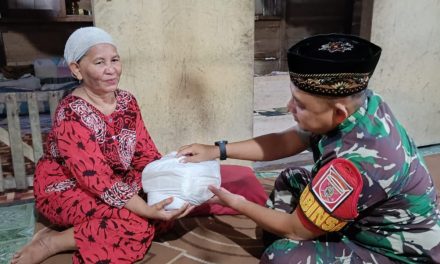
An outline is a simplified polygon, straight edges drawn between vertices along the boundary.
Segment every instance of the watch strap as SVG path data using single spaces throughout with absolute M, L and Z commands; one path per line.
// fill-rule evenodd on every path
M 216 140 L 215 145 L 219 147 L 220 153 L 220 160 L 225 160 L 227 159 L 226 144 L 229 142 L 225 140 L 220 140 L 222 141 L 217 141 Z

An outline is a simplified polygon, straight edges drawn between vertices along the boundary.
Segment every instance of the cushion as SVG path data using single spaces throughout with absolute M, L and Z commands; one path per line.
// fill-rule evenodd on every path
M 248 200 L 261 205 L 265 205 L 268 197 L 263 187 L 256 177 L 252 169 L 248 167 L 237 165 L 220 165 L 221 179 L 221 186 L 233 193 L 241 195 Z M 205 203 L 193 209 L 189 216 L 197 216 L 220 215 L 235 215 L 240 213 L 228 207 L 223 206 L 219 204 L 209 203 Z

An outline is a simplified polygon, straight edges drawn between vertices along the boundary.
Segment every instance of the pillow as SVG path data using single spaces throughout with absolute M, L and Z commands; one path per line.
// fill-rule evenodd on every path
M 264 206 L 268 198 L 268 196 L 263 187 L 256 177 L 252 169 L 248 167 L 237 165 L 220 165 L 221 181 L 221 186 L 233 193 L 244 196 L 248 200 Z M 199 206 L 198 206 L 192 210 L 189 216 L 197 216 L 220 215 L 236 215 L 240 213 L 237 211 L 219 204 L 205 203 Z

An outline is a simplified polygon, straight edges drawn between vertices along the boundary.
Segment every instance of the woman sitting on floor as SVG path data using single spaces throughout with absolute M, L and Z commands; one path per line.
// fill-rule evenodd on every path
M 79 28 L 67 40 L 64 55 L 72 73 L 80 82 L 79 86 L 60 101 L 55 114 L 53 127 L 48 137 L 44 156 L 40 159 L 36 168 L 34 186 L 36 209 L 54 225 L 68 228 L 60 232 L 47 228 L 40 231 L 35 235 L 32 241 L 13 257 L 12 263 L 39 263 L 56 253 L 68 250 L 76 250 L 72 263 L 132 263 L 144 257 L 160 224 L 164 229 L 169 221 L 186 215 L 193 208 L 187 204 L 178 210 L 165 211 L 163 207 L 172 202 L 172 198 L 166 199 L 150 207 L 139 195 L 141 188 L 141 172 L 147 164 L 161 157 L 147 131 L 144 125 L 139 107 L 133 95 L 118 88 L 122 67 L 119 55 L 110 35 L 101 29 L 94 27 Z

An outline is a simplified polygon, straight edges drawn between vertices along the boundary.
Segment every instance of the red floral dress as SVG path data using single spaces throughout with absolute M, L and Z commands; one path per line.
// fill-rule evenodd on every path
M 60 101 L 54 117 L 54 123 L 46 144 L 45 154 L 38 162 L 35 173 L 34 189 L 37 210 L 55 225 L 66 227 L 74 226 L 74 236 L 78 249 L 73 258 L 73 263 L 131 263 L 143 258 L 152 241 L 155 230 L 154 224 L 124 208 L 126 202 L 141 190 L 141 173 L 146 164 L 161 157 L 147 131 L 144 125 L 138 105 L 134 97 L 128 91 L 116 90 L 117 107 L 111 115 L 106 116 L 86 101 L 73 95 L 69 95 Z

